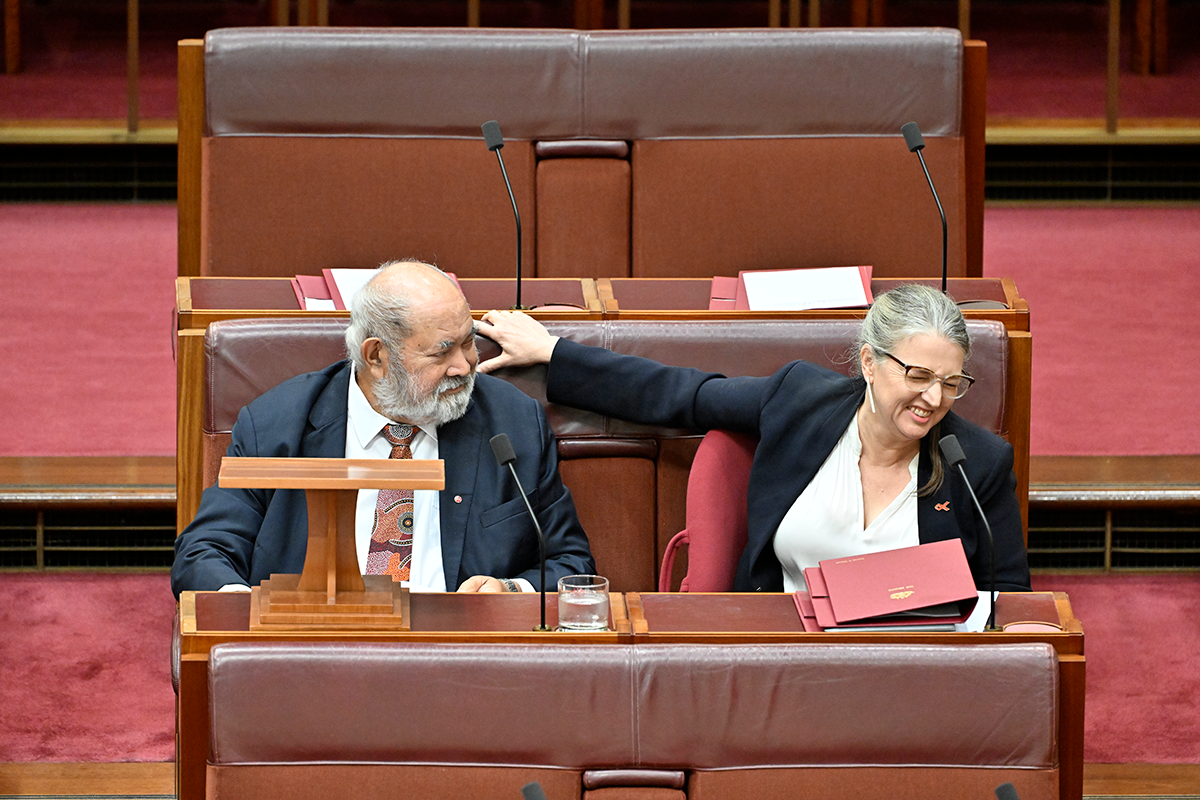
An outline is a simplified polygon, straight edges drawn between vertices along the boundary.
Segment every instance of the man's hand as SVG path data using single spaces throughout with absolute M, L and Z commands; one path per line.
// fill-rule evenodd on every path
M 462 593 L 502 593 L 510 591 L 501 579 L 488 576 L 478 575 L 470 577 L 458 587 L 457 592 Z
M 485 373 L 507 367 L 518 367 L 548 363 L 558 338 L 550 334 L 541 323 L 520 311 L 492 310 L 484 315 L 478 325 L 478 332 L 496 342 L 502 349 L 502 354 L 479 364 L 478 371 Z

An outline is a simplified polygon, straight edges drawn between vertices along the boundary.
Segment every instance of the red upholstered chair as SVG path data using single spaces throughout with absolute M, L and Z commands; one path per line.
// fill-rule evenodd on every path
M 679 590 L 685 592 L 726 592 L 732 590 L 738 561 L 747 541 L 747 492 L 750 470 L 758 439 L 750 436 L 714 429 L 706 434 L 696 453 L 688 478 L 686 527 L 670 540 L 665 551 L 659 577 L 659 592 L 670 592 L 676 552 L 685 544 L 688 548 L 688 568 Z

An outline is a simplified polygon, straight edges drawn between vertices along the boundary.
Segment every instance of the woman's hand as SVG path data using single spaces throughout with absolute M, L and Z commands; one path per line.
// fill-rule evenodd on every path
M 540 322 L 519 311 L 503 310 L 491 310 L 484 315 L 478 325 L 479 333 L 496 342 L 502 349 L 502 354 L 479 364 L 478 371 L 484 373 L 507 367 L 518 367 L 548 363 L 558 338 L 550 334 Z

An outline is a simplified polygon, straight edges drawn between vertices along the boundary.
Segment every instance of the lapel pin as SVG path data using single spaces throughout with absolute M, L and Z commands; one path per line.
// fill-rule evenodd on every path
M 950 501 L 946 501 L 935 505 L 935 510 L 945 512 L 950 510 Z
M 455 495 L 453 499 L 456 504 L 461 504 L 462 502 L 462 497 L 459 495 Z

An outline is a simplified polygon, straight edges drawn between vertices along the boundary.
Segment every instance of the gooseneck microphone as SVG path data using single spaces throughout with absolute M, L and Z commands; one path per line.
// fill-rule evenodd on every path
M 998 800 L 1019 800 L 1018 794 L 1013 784 L 1011 783 L 1004 783 L 995 789 L 995 794 Z
M 951 468 L 957 467 L 982 521 L 987 534 L 989 549 L 990 583 L 989 603 L 990 609 L 986 626 L 986 630 L 996 630 L 995 619 L 996 580 L 995 575 L 995 552 L 993 534 L 986 516 L 980 504 L 962 465 L 966 457 L 955 435 L 948 435 L 940 439 L 939 446 L 943 455 Z
M 909 151 L 917 154 L 931 190 L 941 218 L 942 230 L 942 278 L 941 289 L 944 295 L 947 291 L 947 267 L 948 231 L 946 217 L 937 192 L 921 152 L 925 145 L 919 126 L 916 122 L 908 122 L 901 127 L 901 131 Z
M 546 599 L 545 595 L 546 573 L 546 558 L 544 534 L 514 467 L 516 456 L 510 440 L 507 434 L 502 433 L 490 438 L 490 444 L 497 462 L 502 467 L 507 465 L 538 535 L 539 547 L 541 593 L 541 621 L 539 626 L 534 628 L 535 631 L 549 631 L 546 622 Z
M 521 222 L 518 208 L 500 151 L 504 145 L 503 137 L 497 121 L 487 121 L 481 127 L 487 148 L 496 154 L 514 213 L 516 228 L 516 293 L 514 309 L 527 310 L 521 303 L 522 258 L 522 243 Z
M 523 786 L 521 790 L 524 800 L 547 800 L 545 793 L 539 782 L 532 782 Z M 1006 797 L 1001 800 L 1007 800 Z

